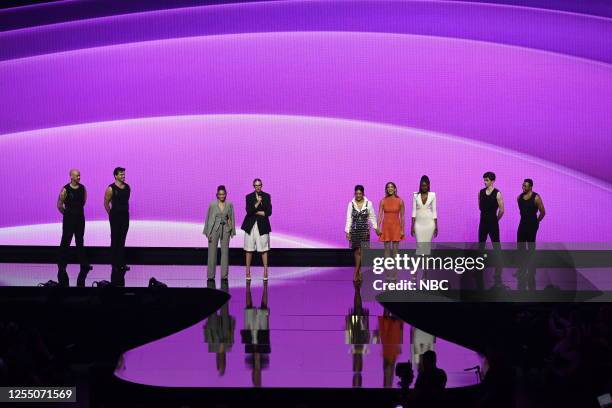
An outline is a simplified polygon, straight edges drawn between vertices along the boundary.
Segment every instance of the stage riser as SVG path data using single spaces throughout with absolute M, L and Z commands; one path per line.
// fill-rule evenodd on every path
M 273 248 L 270 252 L 270 266 L 323 267 L 346 267 L 355 265 L 351 249 L 291 249 Z M 128 247 L 126 251 L 127 264 L 156 265 L 204 265 L 207 259 L 208 249 L 203 248 Z M 612 251 L 598 250 L 555 251 L 551 250 L 539 251 L 543 255 L 541 261 L 535 266 L 551 268 L 593 268 L 612 267 Z M 58 248 L 54 246 L 0 246 L 0 263 L 56 263 L 58 258 Z M 86 253 L 91 264 L 110 264 L 110 249 L 106 247 L 86 247 Z M 245 252 L 240 248 L 229 248 L 229 265 L 245 265 Z M 502 250 L 505 267 L 517 267 L 519 258 L 516 250 Z M 467 256 L 467 252 L 456 250 L 446 250 L 437 252 L 441 256 Z M 69 253 L 69 263 L 77 263 L 76 249 L 71 247 Z M 261 258 L 255 254 L 253 265 L 261 265 Z

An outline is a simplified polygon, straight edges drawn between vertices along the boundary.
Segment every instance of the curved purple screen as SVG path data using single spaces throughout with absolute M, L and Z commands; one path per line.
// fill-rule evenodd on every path
M 439 241 L 476 241 L 478 222 L 477 194 L 485 171 L 494 171 L 508 210 L 501 223 L 501 240 L 515 241 L 519 216 L 516 201 L 523 178 L 532 177 L 548 211 L 537 236 L 542 241 L 612 241 L 612 165 L 609 159 L 612 148 L 612 18 L 480 3 L 456 3 L 439 13 L 443 3 L 364 2 L 279 2 L 183 8 L 95 18 L 0 32 L 0 153 L 0 174 L 7 190 L 0 219 L 0 244 L 58 244 L 62 225 L 54 203 L 71 167 L 79 168 L 88 191 L 86 245 L 108 245 L 110 237 L 102 200 L 115 166 L 125 166 L 133 194 L 131 205 L 132 224 L 127 244 L 135 246 L 204 246 L 201 232 L 205 212 L 218 184 L 225 184 L 240 222 L 244 216 L 244 199 L 254 177 L 260 177 L 273 200 L 273 247 L 344 247 L 344 216 L 355 184 L 365 184 L 366 196 L 378 206 L 386 181 L 394 181 L 408 205 L 421 175 L 428 174 L 438 198 Z M 498 21 L 490 31 L 474 27 L 478 14 Z M 304 17 L 310 11 L 327 12 L 318 22 Z M 449 12 L 458 23 L 453 30 L 448 27 Z M 240 236 L 231 245 L 241 246 Z

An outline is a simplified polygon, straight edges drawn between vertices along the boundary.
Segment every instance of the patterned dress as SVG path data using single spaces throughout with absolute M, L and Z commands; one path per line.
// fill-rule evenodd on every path
M 357 309 L 351 308 L 348 315 L 345 316 L 345 340 L 346 344 L 351 345 L 351 354 L 363 354 L 367 353 L 367 346 L 370 342 L 369 315 L 369 309 L 361 308 Z
M 353 203 L 352 206 L 352 220 L 350 230 L 350 248 L 354 249 L 361 248 L 364 243 L 363 247 L 368 247 L 370 239 L 369 211 L 365 203 L 361 210 L 358 210 Z

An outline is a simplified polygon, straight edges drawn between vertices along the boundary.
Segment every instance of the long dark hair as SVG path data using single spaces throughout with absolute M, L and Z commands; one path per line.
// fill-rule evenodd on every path
M 390 181 L 385 184 L 385 196 L 387 197 L 390 195 L 387 192 L 387 188 L 389 184 L 393 185 L 393 186 L 395 190 L 395 196 L 398 197 L 399 197 L 397 193 L 397 188 L 395 183 L 391 181 Z
M 420 179 L 419 186 L 418 190 L 419 194 L 422 193 L 421 186 L 422 183 L 426 183 L 429 187 L 429 189 L 431 189 L 430 180 L 428 176 L 427 175 L 423 175 Z

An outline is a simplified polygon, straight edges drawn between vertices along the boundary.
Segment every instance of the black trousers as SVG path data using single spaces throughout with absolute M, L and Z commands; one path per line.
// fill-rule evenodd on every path
M 536 242 L 537 232 L 539 228 L 539 224 L 536 220 L 536 222 L 520 222 L 517 232 L 517 242 L 522 243 L 532 243 Z
M 535 278 L 536 274 L 535 259 L 536 240 L 539 224 L 536 220 L 535 222 L 520 222 L 517 232 L 517 251 L 519 258 L 519 269 L 517 273 L 517 288 L 520 290 L 536 290 L 536 284 Z
M 501 285 L 502 281 L 501 279 L 503 266 L 502 265 L 500 240 L 499 223 L 496 216 L 492 218 L 481 218 L 480 220 L 478 232 L 478 241 L 480 244 L 480 249 L 483 250 L 488 236 L 493 244 L 494 254 L 493 262 L 495 267 L 494 277 L 493 275 L 494 285 Z M 476 281 L 476 289 L 484 289 L 484 278 L 481 270 L 478 273 L 474 274 Z
M 111 230 L 111 262 L 114 270 L 124 266 L 126 264 L 125 259 L 125 243 L 129 227 L 129 212 L 115 212 L 111 211 L 109 218 Z
M 59 252 L 58 266 L 59 270 L 65 272 L 68 262 L 68 252 L 74 235 L 78 259 L 82 270 L 90 265 L 89 264 L 85 253 L 84 244 L 85 219 L 82 213 L 73 214 L 66 212 L 63 217 L 62 226 L 62 234 Z
M 478 237 L 478 242 L 484 243 L 487 239 L 487 235 L 491 240 L 491 242 L 500 242 L 499 223 L 496 217 L 493 219 L 481 219 L 479 224 Z

